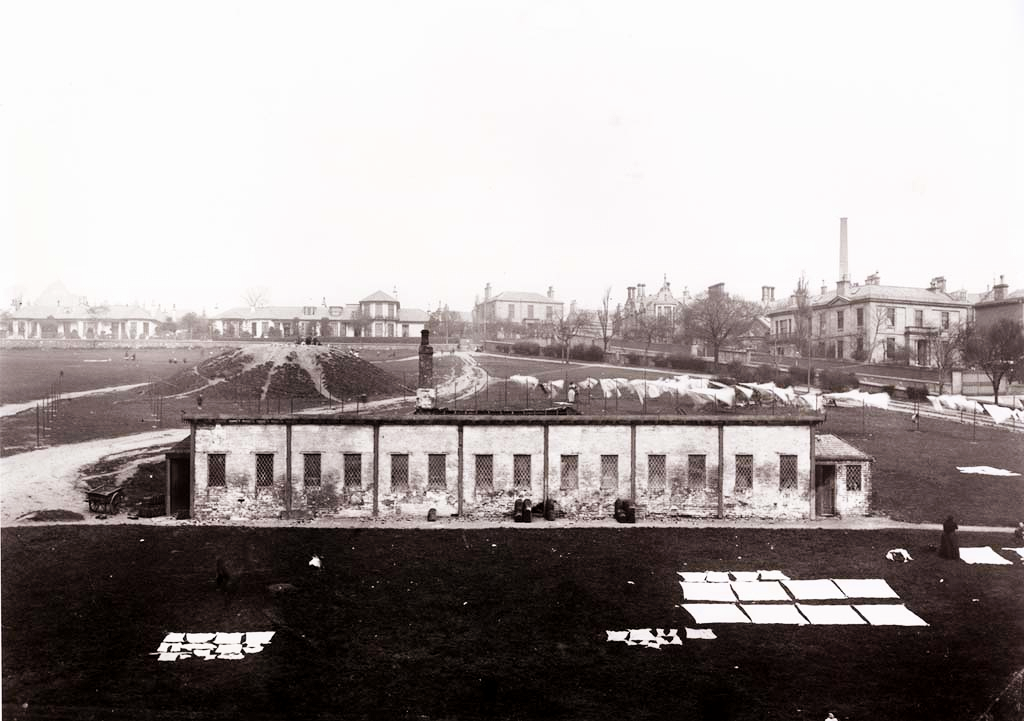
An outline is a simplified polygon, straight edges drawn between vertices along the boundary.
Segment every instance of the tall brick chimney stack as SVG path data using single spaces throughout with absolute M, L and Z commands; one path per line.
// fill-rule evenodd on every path
M 1005 283 L 1003 275 L 1000 275 L 999 284 L 993 286 L 993 300 L 1005 300 L 1008 288 L 1008 284 Z
M 840 251 L 839 278 L 837 284 L 837 295 L 846 296 L 849 291 L 850 280 L 849 273 L 848 252 L 847 217 L 840 217 Z
M 423 329 L 421 332 L 421 341 L 418 352 L 419 359 L 418 364 L 418 388 L 432 388 L 434 383 L 433 378 L 433 348 L 429 344 L 429 330 Z

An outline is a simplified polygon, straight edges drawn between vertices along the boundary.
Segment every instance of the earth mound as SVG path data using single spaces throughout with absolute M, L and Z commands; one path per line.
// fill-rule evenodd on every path
M 168 382 L 175 394 L 200 393 L 208 399 L 323 399 L 346 400 L 365 395 L 369 397 L 384 397 L 400 395 L 408 391 L 397 377 L 347 351 L 324 346 L 272 343 L 225 351 L 173 376 Z

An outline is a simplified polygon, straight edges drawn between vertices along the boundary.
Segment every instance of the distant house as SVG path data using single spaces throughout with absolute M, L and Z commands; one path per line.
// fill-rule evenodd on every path
M 155 314 L 139 305 L 106 304 L 90 304 L 87 298 L 69 293 L 60 283 L 52 285 L 32 304 L 15 306 L 7 315 L 2 332 L 7 338 L 32 339 L 52 338 L 67 339 L 105 339 L 124 340 L 147 339 L 156 335 L 161 321 Z
M 488 338 L 500 338 L 521 335 L 532 336 L 539 335 L 546 324 L 562 319 L 564 314 L 564 303 L 555 298 L 553 287 L 549 287 L 546 295 L 533 292 L 519 291 L 506 291 L 492 296 L 490 283 L 485 286 L 484 300 L 475 304 L 473 315 L 474 324 L 480 329 L 481 334 Z
M 1008 286 L 1000 275 L 1000 282 L 989 291 L 982 295 L 974 307 L 975 321 L 980 326 L 990 325 L 1004 318 L 1017 322 L 1024 323 L 1024 289 L 1018 289 L 1012 292 L 1008 292 Z
M 627 287 L 627 296 L 625 301 L 618 309 L 620 323 L 618 334 L 625 338 L 634 337 L 641 333 L 641 325 L 648 319 L 666 318 L 666 325 L 674 331 L 681 331 L 686 305 L 689 300 L 689 293 L 684 290 L 682 298 L 677 298 L 672 292 L 667 276 L 663 280 L 663 285 L 656 294 L 646 295 L 646 285 L 642 283 Z
M 215 334 L 227 338 L 273 338 L 318 337 L 356 338 L 385 337 L 418 337 L 428 320 L 428 314 L 422 310 L 402 307 L 399 300 L 378 290 L 357 303 L 336 305 L 316 304 L 301 306 L 236 307 L 217 314 L 211 320 Z

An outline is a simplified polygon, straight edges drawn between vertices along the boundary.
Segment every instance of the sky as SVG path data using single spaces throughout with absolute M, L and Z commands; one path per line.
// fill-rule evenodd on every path
M 0 8 L 0 300 L 33 299 L 55 280 L 95 302 L 149 304 L 214 312 L 243 304 L 247 290 L 261 287 L 273 305 L 355 302 L 378 289 L 397 294 L 404 307 L 469 309 L 489 282 L 494 290 L 556 291 L 557 298 L 595 309 L 608 286 L 615 304 L 638 282 L 655 292 L 666 276 L 677 294 L 724 281 L 728 291 L 757 300 L 765 284 L 788 296 L 803 273 L 813 288 L 838 280 L 839 217 L 848 217 L 850 275 L 856 282 L 877 271 L 883 284 L 922 286 L 942 274 L 950 289 L 986 290 L 1003 273 L 1012 289 L 1024 286 L 1024 2 L 818 2 L 514 2 L 417 0 L 412 2 L 13 1 Z

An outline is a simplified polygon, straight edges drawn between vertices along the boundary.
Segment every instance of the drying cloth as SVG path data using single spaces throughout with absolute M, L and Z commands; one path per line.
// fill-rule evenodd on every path
M 661 645 L 682 645 L 682 640 L 678 635 L 677 629 L 665 629 L 657 628 L 657 639 Z
M 901 604 L 896 605 L 884 604 L 873 604 L 871 605 L 855 605 L 854 608 L 873 626 L 889 625 L 894 626 L 929 626 L 925 621 Z
M 712 629 L 692 629 L 687 627 L 685 631 L 687 639 L 702 639 L 713 640 L 717 638 L 717 637 Z
M 1007 551 L 1014 553 L 1021 557 L 1022 560 L 1024 560 L 1024 547 L 1018 548 L 1008 548 L 1004 547 L 1002 550 Z
M 886 554 L 887 560 L 897 562 L 907 562 L 913 560 L 909 553 L 906 549 L 898 548 L 889 550 Z
M 867 622 L 849 605 L 825 605 L 797 604 L 798 609 L 808 620 L 812 625 L 863 625 Z
M 734 581 L 749 582 L 757 581 L 759 576 L 758 571 L 734 571 L 729 573 Z
M 629 635 L 629 631 L 616 631 L 606 630 L 607 638 L 607 642 L 625 642 Z
M 697 624 L 728 623 L 749 623 L 750 619 L 734 604 L 714 603 L 706 604 L 692 603 L 690 604 L 683 604 L 683 608 L 692 616 Z
M 888 393 L 880 392 L 881 393 L 868 393 L 864 399 L 864 405 L 868 407 L 888 409 L 890 401 L 890 397 Z
M 561 391 L 564 384 L 564 380 L 554 380 L 547 383 L 550 387 L 557 391 Z
M 974 467 L 957 467 L 958 471 L 967 474 L 977 474 L 999 476 L 1018 476 L 1021 474 L 1007 470 L 988 466 L 976 466 Z
M 517 375 L 513 375 L 508 378 L 513 383 L 521 385 L 525 385 L 527 389 L 531 389 L 537 386 L 539 382 L 537 378 L 532 376 Z
M 821 395 L 816 393 L 807 393 L 797 397 L 798 401 L 810 409 L 816 411 L 821 410 Z
M 790 601 L 789 597 L 778 581 L 755 581 L 751 582 L 734 582 L 730 584 L 733 590 L 740 601 Z
M 656 641 L 656 638 L 649 628 L 645 628 L 641 629 L 630 629 L 626 643 L 630 645 L 634 645 L 647 642 Z
M 988 404 L 983 404 L 986 411 L 992 418 L 995 423 L 1000 424 L 1011 419 L 1014 415 L 1013 410 L 1011 409 L 996 405 Z
M 728 583 L 730 580 L 728 572 L 709 571 L 706 575 L 706 581 L 712 583 Z
M 721 583 L 691 583 L 683 581 L 680 585 L 683 591 L 684 599 L 690 601 L 710 601 L 734 603 L 736 599 L 729 584 Z
M 932 406 L 934 410 L 940 411 L 943 410 L 943 406 L 941 402 L 939 397 L 935 396 L 928 396 L 928 400 Z
M 742 608 L 754 624 L 774 624 L 807 625 L 807 621 L 800 613 L 795 605 L 791 604 L 743 604 Z
M 898 594 L 882 579 L 832 579 L 848 598 L 899 598 Z
M 989 547 L 960 547 L 960 556 L 961 560 L 969 564 L 1010 565 L 1012 565 L 1012 562 L 1004 558 Z
M 821 600 L 844 599 L 845 595 L 831 580 L 825 579 L 815 580 L 784 580 L 783 583 L 796 600 Z
M 694 583 L 706 581 L 706 572 L 683 572 L 681 571 L 676 573 L 682 577 L 684 581 Z
M 605 397 L 619 397 L 620 394 L 617 388 L 617 385 L 613 379 L 601 378 L 599 383 L 602 393 Z
M 598 380 L 594 378 L 588 377 L 582 381 L 577 384 L 581 389 L 586 390 L 590 389 L 599 384 Z
M 754 394 L 754 389 L 753 389 L 741 384 L 736 386 L 735 385 L 735 389 L 741 393 L 748 400 L 752 398 Z
M 758 570 L 758 578 L 761 580 L 788 580 L 788 576 L 778 570 Z

